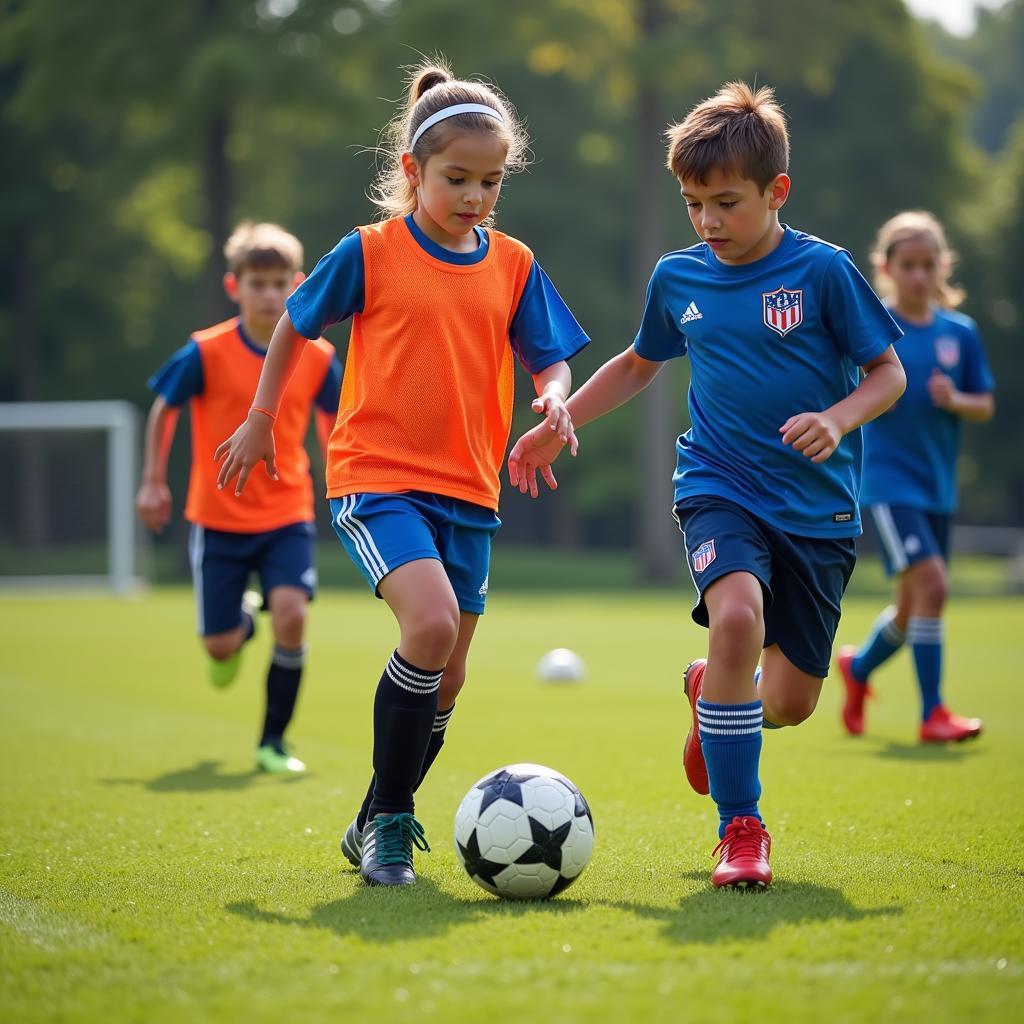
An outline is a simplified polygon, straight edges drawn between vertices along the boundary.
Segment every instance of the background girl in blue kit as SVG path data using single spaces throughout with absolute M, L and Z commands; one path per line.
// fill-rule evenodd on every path
M 861 648 L 842 647 L 837 660 L 846 688 L 842 719 L 847 732 L 856 736 L 864 731 L 864 705 L 870 674 L 906 643 L 910 645 L 922 700 L 921 742 L 941 742 L 966 740 L 980 734 L 982 721 L 953 714 L 942 702 L 943 612 L 948 592 L 947 569 L 951 523 L 957 504 L 957 460 L 962 420 L 985 422 L 994 416 L 994 382 L 974 320 L 954 311 L 965 295 L 949 283 L 953 260 L 941 223 L 926 211 L 905 211 L 888 220 L 880 229 L 872 257 L 876 270 L 876 286 L 905 335 L 897 347 L 907 375 L 907 392 L 889 412 L 864 427 L 864 481 L 862 500 L 877 531 L 886 572 L 898 578 L 895 604 L 883 610 Z

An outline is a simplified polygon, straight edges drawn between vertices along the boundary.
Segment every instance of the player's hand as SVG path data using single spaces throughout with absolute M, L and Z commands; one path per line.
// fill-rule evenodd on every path
M 836 421 L 825 413 L 803 413 L 790 417 L 779 429 L 783 444 L 792 446 L 794 450 L 800 452 L 814 463 L 820 463 L 826 461 L 836 449 L 842 437 L 842 432 Z
M 538 469 L 549 488 L 553 490 L 558 486 L 551 465 L 566 446 L 556 432 L 552 434 L 546 420 L 523 435 L 514 445 L 508 460 L 509 477 L 512 486 L 517 488 L 524 494 L 528 492 L 534 499 L 539 496 L 537 477 Z M 575 456 L 578 449 L 578 442 L 572 433 L 571 454 Z
M 171 493 L 166 483 L 148 482 L 143 482 L 136 496 L 136 510 L 141 520 L 147 528 L 159 534 L 170 521 L 171 507 Z
M 247 419 L 228 439 L 219 445 L 214 455 L 216 461 L 222 462 L 217 479 L 218 490 L 226 487 L 237 474 L 238 479 L 234 493 L 236 497 L 240 495 L 254 467 L 262 461 L 270 478 L 276 481 L 278 477 L 275 458 L 276 454 L 272 420 L 262 413 L 250 411 Z
M 937 368 L 935 368 L 927 383 L 929 394 L 933 405 L 940 409 L 951 411 L 955 411 L 957 398 L 959 393 L 952 379 Z
M 569 444 L 575 456 L 578 445 L 571 418 L 565 404 L 565 400 L 556 393 L 549 393 L 539 396 L 533 400 L 531 407 L 533 412 L 545 416 L 545 424 L 550 430 L 555 432 L 563 444 Z

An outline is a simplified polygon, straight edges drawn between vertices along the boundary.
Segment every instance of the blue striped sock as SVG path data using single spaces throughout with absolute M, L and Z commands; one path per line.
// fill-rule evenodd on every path
M 908 622 L 907 641 L 911 646 L 922 702 L 922 720 L 927 719 L 936 706 L 941 704 L 940 691 L 942 667 L 943 635 L 942 620 L 937 618 L 911 617 Z
M 719 837 L 723 836 L 727 826 L 736 816 L 752 816 L 760 820 L 758 802 L 761 792 L 758 771 L 762 740 L 762 707 L 760 701 L 731 705 L 710 703 L 698 697 L 697 708 L 699 732 L 709 779 L 711 796 L 717 804 L 720 818 Z
M 871 673 L 892 656 L 903 644 L 906 638 L 904 633 L 895 623 L 895 608 L 889 606 L 878 616 L 867 639 L 858 651 L 850 665 L 854 678 L 861 682 L 866 683 Z

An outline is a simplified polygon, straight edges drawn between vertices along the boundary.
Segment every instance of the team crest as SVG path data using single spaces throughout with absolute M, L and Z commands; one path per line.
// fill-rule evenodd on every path
M 957 366 L 960 361 L 960 343 L 958 338 L 946 335 L 938 337 L 935 342 L 935 350 L 937 361 L 941 367 L 948 370 Z
M 763 293 L 763 323 L 782 337 L 797 327 L 802 321 L 802 289 L 788 290 L 783 286 L 774 291 Z
M 692 562 L 695 573 L 703 572 L 715 559 L 716 555 L 714 538 L 711 540 L 703 543 L 692 553 Z

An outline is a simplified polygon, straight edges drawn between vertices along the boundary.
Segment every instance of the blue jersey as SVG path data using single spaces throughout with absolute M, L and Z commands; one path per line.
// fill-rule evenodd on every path
M 957 506 L 956 466 L 960 439 L 961 417 L 933 405 L 928 389 L 928 379 L 937 371 L 949 376 L 958 390 L 968 393 L 987 393 L 994 390 L 994 382 L 974 320 L 954 312 L 936 309 L 932 322 L 926 326 L 914 325 L 893 314 L 906 335 L 896 347 L 907 374 L 907 390 L 893 408 L 865 427 L 865 455 L 863 503 L 907 506 L 935 514 L 951 514 Z
M 860 534 L 859 498 L 862 450 L 861 431 L 848 433 L 830 458 L 819 465 L 782 443 L 779 427 L 796 413 L 823 411 L 849 395 L 859 383 L 859 367 L 875 359 L 901 336 L 900 330 L 857 269 L 847 251 L 787 226 L 779 246 L 764 258 L 745 265 L 724 265 L 705 242 L 661 257 L 652 276 L 635 350 L 644 359 L 660 361 L 688 354 L 692 363 L 688 400 L 691 428 L 676 441 L 675 501 L 708 495 L 733 500 L 781 531 L 809 537 L 851 537 Z

